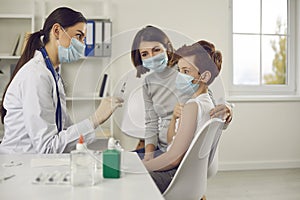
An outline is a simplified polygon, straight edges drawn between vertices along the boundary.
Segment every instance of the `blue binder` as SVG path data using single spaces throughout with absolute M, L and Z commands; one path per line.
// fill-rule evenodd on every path
M 95 48 L 95 21 L 93 20 L 88 20 L 87 23 L 87 33 L 85 41 L 86 46 L 85 51 L 85 56 L 94 56 L 95 54 L 94 50 Z

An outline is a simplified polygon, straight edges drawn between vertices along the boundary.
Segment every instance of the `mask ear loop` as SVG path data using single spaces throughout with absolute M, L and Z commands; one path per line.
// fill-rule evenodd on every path
M 60 26 L 63 31 L 69 38 L 70 39 L 72 39 L 70 36 L 62 26 Z
M 70 36 L 62 26 L 60 25 L 61 30 L 67 35 L 70 40 L 70 44 L 69 47 L 71 44 L 72 38 Z M 61 46 L 59 40 L 59 38 L 57 38 L 57 41 L 60 46 Z
M 202 79 L 203 81 L 203 78 L 201 74 L 200 73 L 199 71 L 198 74 L 199 76 L 200 74 L 200 77 L 196 79 L 195 77 L 193 80 L 193 81 L 196 80 L 197 82 L 193 84 L 199 84 Z

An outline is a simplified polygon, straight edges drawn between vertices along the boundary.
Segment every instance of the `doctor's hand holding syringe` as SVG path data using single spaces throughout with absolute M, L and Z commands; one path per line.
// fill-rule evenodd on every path
M 98 126 L 106 121 L 118 107 L 121 107 L 124 101 L 122 98 L 118 97 L 107 97 L 103 99 L 102 98 L 101 103 L 95 112 L 90 118 L 94 125 L 94 128 L 98 127 Z

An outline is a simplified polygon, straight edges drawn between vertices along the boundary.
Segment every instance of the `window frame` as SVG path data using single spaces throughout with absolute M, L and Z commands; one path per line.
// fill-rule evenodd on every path
M 287 37 L 287 67 L 287 84 L 283 85 L 234 85 L 233 82 L 234 67 L 233 64 L 233 34 L 234 36 L 233 27 L 233 0 L 229 0 L 229 11 L 230 15 L 229 17 L 230 23 L 229 32 L 229 51 L 231 52 L 231 56 L 229 58 L 230 73 L 229 74 L 229 88 L 228 92 L 230 97 L 239 96 L 243 98 L 246 96 L 261 96 L 265 97 L 276 96 L 290 96 L 299 95 L 299 91 L 297 91 L 298 86 L 297 81 L 299 77 L 300 79 L 299 71 L 297 75 L 297 65 L 299 65 L 299 60 L 297 64 L 297 54 L 296 50 L 299 50 L 299 42 L 297 43 L 297 37 L 296 33 L 299 32 L 299 27 L 297 27 L 297 23 L 300 23 L 297 20 L 296 11 L 300 9 L 296 2 L 298 0 L 287 0 L 287 5 L 288 9 L 287 14 L 287 24 L 288 28 Z M 260 51 L 261 54 L 261 48 Z

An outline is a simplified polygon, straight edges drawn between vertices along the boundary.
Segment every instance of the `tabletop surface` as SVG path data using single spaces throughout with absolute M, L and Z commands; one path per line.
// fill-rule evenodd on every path
M 118 199 L 134 200 L 136 199 L 151 200 L 155 199 L 156 200 L 164 199 L 139 158 L 136 153 L 130 152 L 124 152 L 123 157 L 123 172 L 120 179 L 105 179 L 101 178 L 98 183 L 92 186 L 76 187 L 67 183 L 65 184 L 58 183 L 52 184 L 45 182 L 38 184 L 34 183 L 36 178 L 40 174 L 57 172 L 62 173 L 68 173 L 70 170 L 70 154 L 57 154 L 39 155 L 35 154 L 11 155 L 0 155 L 0 191 L 1 199 L 5 200 L 24 199 L 43 199 L 48 200 L 87 199 Z

